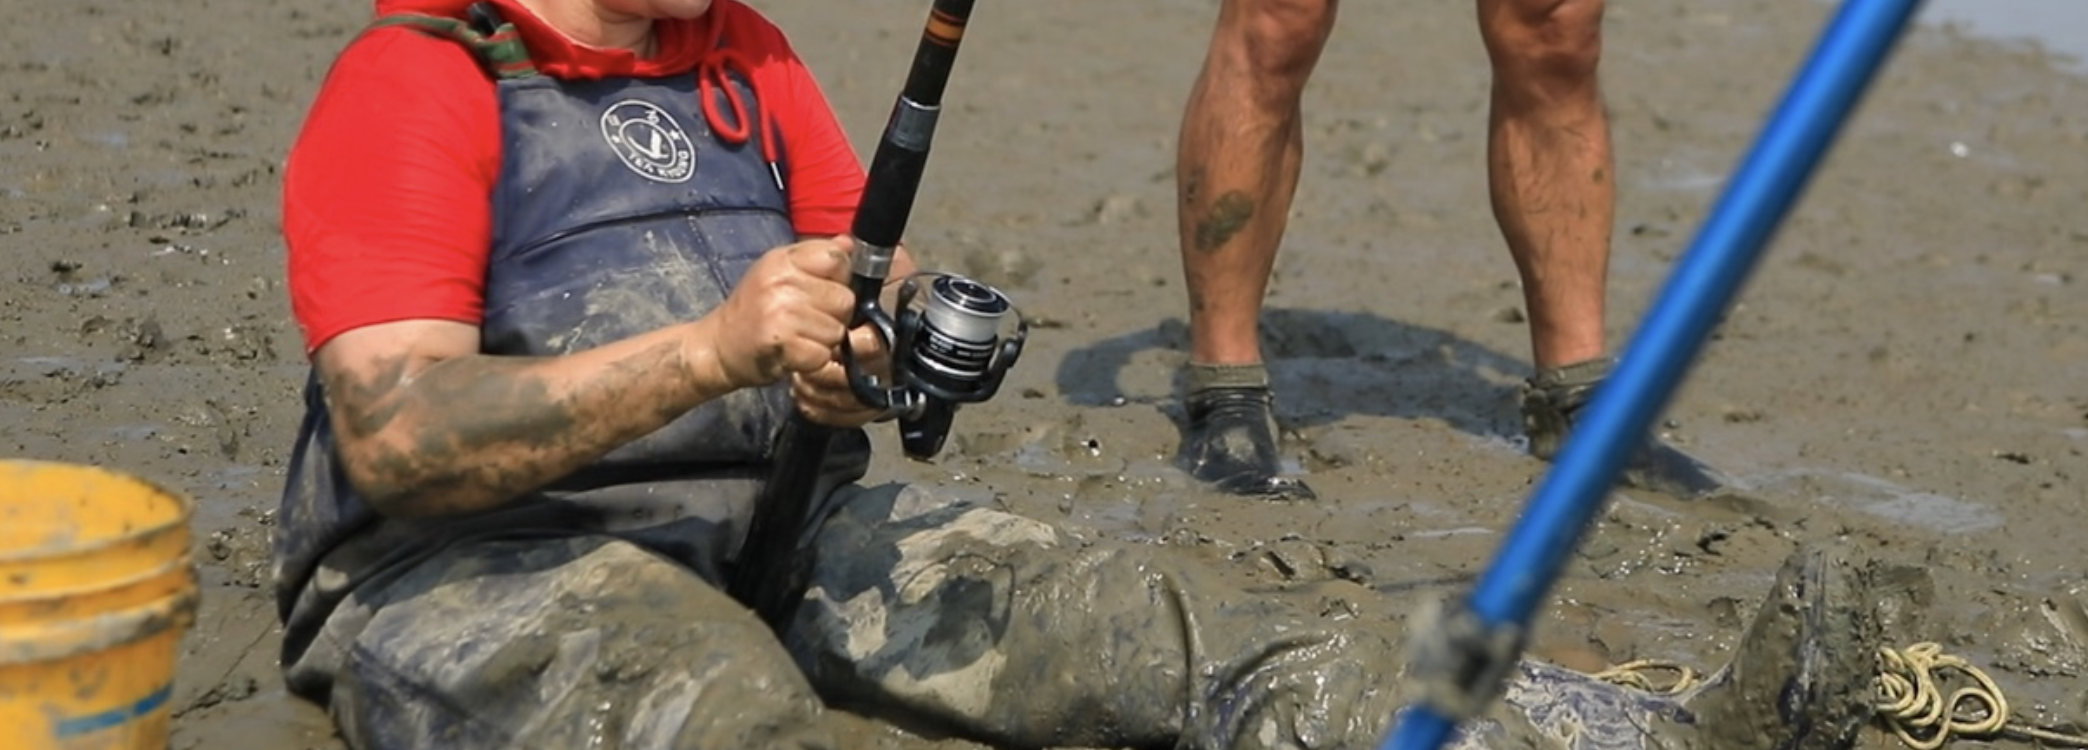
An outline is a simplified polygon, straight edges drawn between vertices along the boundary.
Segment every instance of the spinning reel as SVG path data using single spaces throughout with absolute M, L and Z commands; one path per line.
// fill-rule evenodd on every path
M 959 404 L 986 402 L 996 394 L 1009 368 L 1018 359 L 1026 338 L 1027 323 L 1006 295 L 996 288 L 963 276 L 922 272 L 903 281 L 898 294 L 898 316 L 885 312 L 874 295 L 859 303 L 856 318 L 873 327 L 891 353 L 889 384 L 866 370 L 844 338 L 843 357 L 853 393 L 863 404 L 886 411 L 886 419 L 898 419 L 903 449 L 909 459 L 926 460 L 941 451 Z

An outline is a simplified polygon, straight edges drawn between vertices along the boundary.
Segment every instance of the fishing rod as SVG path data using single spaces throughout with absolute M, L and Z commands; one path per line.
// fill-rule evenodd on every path
M 1918 8 L 1921 0 L 1844 0 L 1674 272 L 1611 377 L 1597 389 L 1580 424 L 1537 489 L 1529 506 L 1466 601 L 1448 608 L 1416 629 L 1411 674 L 1421 688 L 1421 700 L 1409 707 L 1382 745 L 1380 750 L 1440 750 L 1459 722 L 1476 717 L 1500 694 L 1524 644 L 1528 626 L 1635 449 L 1672 396 L 1723 313 L 1727 309 Z
M 872 160 L 851 230 L 855 242 L 850 285 L 856 300 L 850 328 L 869 324 L 891 352 L 889 379 L 867 371 L 844 337 L 842 353 L 852 392 L 861 402 L 898 421 L 903 450 L 910 459 L 925 460 L 940 452 L 958 405 L 989 400 L 1020 353 L 1028 327 L 1007 297 L 991 286 L 956 275 L 920 274 L 906 279 L 899 290 L 897 315 L 885 310 L 880 300 L 920 187 L 943 96 L 975 0 L 935 0 L 909 70 Z M 773 446 L 771 471 L 754 508 L 748 534 L 728 585 L 729 592 L 778 630 L 787 625 L 807 586 L 811 560 L 798 547 L 818 498 L 821 470 L 838 429 L 811 422 L 795 409 Z

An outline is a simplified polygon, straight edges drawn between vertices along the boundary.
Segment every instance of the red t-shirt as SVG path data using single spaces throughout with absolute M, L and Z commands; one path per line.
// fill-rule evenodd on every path
M 482 323 L 484 277 L 491 240 L 491 192 L 501 168 L 499 112 L 495 88 L 465 46 L 408 28 L 385 28 L 368 32 L 349 45 L 334 64 L 289 155 L 282 208 L 291 301 L 310 353 L 344 331 L 367 325 L 418 318 Z M 624 76 L 662 76 L 694 71 L 710 52 L 714 33 L 728 40 L 789 154 L 786 170 L 792 224 L 801 235 L 834 235 L 846 232 L 861 194 L 864 171 L 821 91 L 778 27 L 736 0 L 717 0 L 701 20 L 656 22 L 658 54 L 645 60 L 630 52 L 577 46 L 513 0 L 493 0 L 504 18 L 517 27 L 541 73 L 568 80 Z M 408 11 L 459 17 L 472 0 L 377 0 L 378 13 Z

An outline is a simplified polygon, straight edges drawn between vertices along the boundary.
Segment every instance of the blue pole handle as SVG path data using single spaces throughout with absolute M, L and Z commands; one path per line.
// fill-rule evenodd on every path
M 1611 376 L 1597 389 L 1581 421 L 1469 599 L 1468 606 L 1484 626 L 1527 627 L 1629 459 L 1665 407 L 1723 313 L 1727 309 L 1920 4 L 1920 0 L 1845 0 L 1831 21 L 1677 267 Z M 1425 704 L 1410 707 L 1381 750 L 1439 750 L 1457 726 L 1454 719 Z

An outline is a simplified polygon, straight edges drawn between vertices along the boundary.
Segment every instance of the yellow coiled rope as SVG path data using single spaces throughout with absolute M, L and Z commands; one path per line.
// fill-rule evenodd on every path
M 1880 720 L 1914 750 L 1936 750 L 1954 737 L 1983 738 L 2010 736 L 2061 746 L 2088 748 L 2088 736 L 2039 727 L 2015 720 L 1998 685 L 1989 675 L 1963 658 L 1944 653 L 1938 643 L 1922 642 L 1900 650 L 1880 648 L 1880 673 L 1876 679 L 1881 700 L 1877 707 Z M 1972 684 L 1945 692 L 1942 677 L 1950 670 L 1969 678 Z
M 2006 736 L 2062 747 L 2088 748 L 2088 735 L 2041 727 L 2015 720 L 1998 685 L 1990 676 L 1961 657 L 1944 653 L 1938 643 L 1922 642 L 1903 649 L 1880 648 L 1877 681 L 1879 720 L 1913 750 L 1936 750 L 1957 737 L 1981 739 Z M 1607 682 L 1658 694 L 1675 695 L 1702 684 L 1702 677 L 1691 668 L 1673 661 L 1637 660 L 1611 667 L 1593 675 Z M 1946 692 L 1944 675 L 1955 671 L 1972 683 Z

